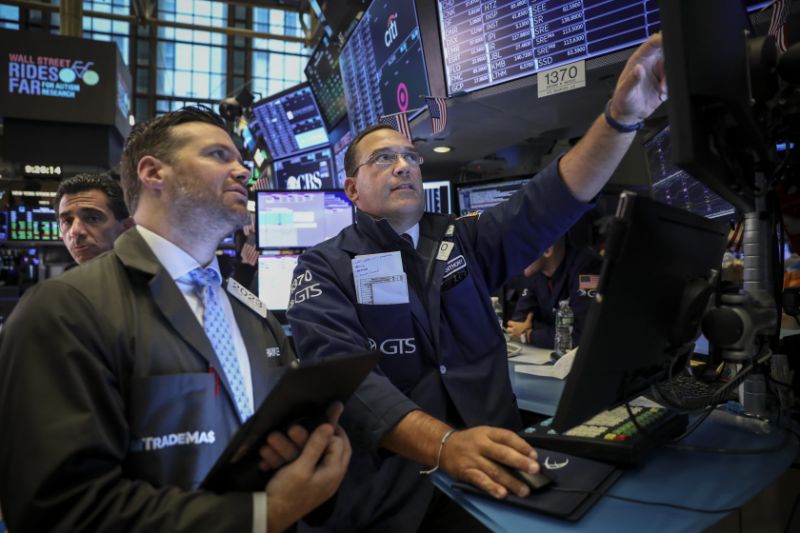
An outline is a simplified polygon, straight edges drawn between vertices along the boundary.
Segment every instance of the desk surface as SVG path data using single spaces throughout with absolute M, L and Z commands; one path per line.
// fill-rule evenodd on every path
M 730 509 L 741 506 L 782 474 L 798 454 L 798 439 L 784 430 L 776 429 L 769 435 L 757 435 L 728 423 L 709 418 L 680 445 L 703 447 L 695 450 L 669 446 L 654 450 L 640 469 L 626 471 L 609 491 L 611 495 L 653 502 L 660 502 L 715 511 L 711 514 L 619 500 L 605 496 L 579 522 L 571 523 L 531 512 L 479 496 L 465 494 L 450 487 L 451 479 L 442 473 L 434 477 L 435 484 L 492 530 L 498 532 L 536 531 L 541 532 L 583 531 L 646 532 L 680 531 L 695 532 L 712 525 L 724 517 Z
M 659 502 L 720 512 L 706 513 L 624 501 L 608 497 L 602 498 L 578 523 L 571 523 L 528 511 L 487 498 L 463 493 L 450 487 L 452 480 L 444 474 L 436 474 L 433 479 L 435 484 L 492 530 L 511 532 L 533 530 L 540 532 L 582 531 L 647 532 L 680 531 L 695 532 L 712 525 L 728 514 L 728 510 L 743 505 L 781 475 L 798 455 L 798 439 L 786 431 L 776 428 L 769 435 L 757 434 L 736 425 L 736 418 L 720 412 L 711 416 L 678 445 L 664 447 L 654 450 L 640 469 L 626 471 L 609 491 L 611 495 L 652 502 Z M 515 372 L 513 360 L 510 365 L 511 382 L 521 409 L 553 416 L 564 386 L 564 381 Z

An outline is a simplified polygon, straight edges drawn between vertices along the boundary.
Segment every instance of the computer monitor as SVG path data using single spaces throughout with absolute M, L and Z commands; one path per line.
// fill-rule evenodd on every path
M 428 95 L 428 83 L 414 1 L 374 0 L 365 13 L 343 48 L 340 57 L 340 67 L 352 130 L 357 133 L 378 122 L 380 116 L 405 111 L 409 112 L 423 108 L 425 104 L 421 95 Z
M 254 118 L 253 124 L 266 144 L 267 150 L 273 159 L 285 158 L 294 154 L 327 145 L 328 139 L 323 120 L 308 83 L 304 83 L 264 99 L 254 104 L 252 112 Z
M 353 223 L 353 206 L 343 191 L 298 191 L 274 190 L 274 191 L 256 191 L 257 234 L 258 248 L 265 249 L 304 248 L 313 246 L 336 235 L 344 228 Z
M 482 0 L 467 2 L 453 2 L 449 0 L 437 0 L 441 42 L 444 57 L 446 82 L 448 95 L 461 91 L 470 92 L 513 80 L 545 70 L 606 54 L 636 45 L 660 29 L 660 19 L 657 3 L 652 0 L 592 2 L 543 2 L 536 0 Z M 749 0 L 748 6 L 761 7 L 769 2 Z
M 4 210 L 0 210 L 0 241 L 4 240 L 8 240 L 8 214 L 7 210 L 3 209 Z
M 249 153 L 253 154 L 256 150 L 256 140 L 252 133 L 249 126 L 247 125 L 242 128 L 241 133 L 242 134 L 243 146 Z
M 751 24 L 742 3 L 728 0 L 708 0 L 703 2 L 689 1 L 661 1 L 666 76 L 669 81 L 669 98 L 666 103 L 671 129 L 673 161 L 744 212 L 753 210 L 757 186 L 754 182 L 756 168 L 768 159 L 768 144 L 765 137 L 764 119 L 769 115 L 754 97 L 763 80 L 751 76 L 749 58 L 759 55 L 748 49 Z M 713 21 L 713 30 L 709 31 L 708 21 Z
M 450 181 L 431 181 L 429 182 L 423 182 L 423 187 L 425 195 L 425 211 L 434 213 L 449 214 L 453 212 L 452 206 L 451 185 Z
M 459 212 L 461 216 L 471 213 L 480 212 L 501 202 L 507 199 L 532 178 L 494 180 L 468 184 L 460 184 L 456 186 Z
M 333 151 L 335 172 L 336 172 L 336 186 L 333 188 L 343 189 L 346 176 L 346 171 L 344 162 L 346 151 L 354 137 L 351 130 L 349 121 L 347 115 L 333 130 L 329 132 L 329 137 Z
M 319 43 L 312 53 L 304 70 L 312 91 L 318 104 L 327 128 L 329 131 L 344 118 L 347 112 L 347 107 L 341 73 L 339 67 L 339 58 L 341 51 L 341 44 L 339 38 L 335 36 L 330 37 L 323 33 Z
M 41 205 L 17 204 L 9 208 L 9 241 L 35 241 L 44 242 L 61 240 L 61 235 L 55 211 L 52 207 Z
M 298 255 L 285 255 L 277 254 L 263 254 L 259 256 L 257 261 L 258 289 L 259 299 L 265 303 L 270 311 L 286 311 L 290 296 L 290 290 L 293 277 L 293 273 L 298 261 Z
M 644 145 L 646 151 L 651 182 L 651 196 L 658 201 L 677 207 L 683 208 L 693 213 L 709 218 L 720 218 L 731 219 L 735 214 L 736 210 L 732 205 L 688 173 L 674 164 L 672 160 L 672 152 L 669 125 L 651 137 Z
M 602 410 L 619 405 L 639 395 L 651 385 L 667 378 L 685 361 L 678 356 L 690 353 L 692 344 L 699 334 L 699 324 L 713 290 L 711 283 L 720 267 L 727 239 L 728 223 L 710 219 L 630 193 L 622 193 L 617 212 L 609 228 L 606 253 L 595 300 L 591 305 L 573 364 L 565 385 L 552 426 L 557 431 L 562 432 L 583 422 Z
M 274 161 L 273 166 L 273 176 L 278 189 L 305 190 L 336 189 L 335 176 L 333 170 L 333 161 L 330 148 L 317 150 Z

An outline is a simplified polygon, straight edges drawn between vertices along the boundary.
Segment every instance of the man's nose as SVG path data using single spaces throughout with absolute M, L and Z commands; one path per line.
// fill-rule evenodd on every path
M 237 162 L 236 167 L 234 170 L 234 179 L 243 185 L 247 184 L 251 177 L 251 174 L 249 169 L 241 163 Z

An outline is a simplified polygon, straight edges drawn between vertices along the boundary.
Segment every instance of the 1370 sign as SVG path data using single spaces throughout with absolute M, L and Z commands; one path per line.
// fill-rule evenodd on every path
M 574 63 L 539 72 L 537 76 L 538 88 L 538 97 L 543 97 L 583 87 L 586 85 L 585 64 L 585 60 Z

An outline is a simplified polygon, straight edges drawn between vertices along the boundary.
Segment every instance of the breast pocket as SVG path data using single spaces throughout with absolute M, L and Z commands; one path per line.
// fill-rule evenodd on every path
M 409 304 L 379 305 L 357 304 L 357 310 L 361 323 L 367 332 L 370 349 L 377 350 L 385 354 L 378 366 L 399 390 L 407 391 L 417 383 L 422 373 L 420 348 L 414 333 Z
M 225 398 L 215 394 L 215 376 L 209 373 L 193 373 L 155 376 L 132 379 L 130 394 L 130 451 L 126 466 L 129 476 L 147 481 L 157 486 L 171 485 L 189 489 L 197 487 L 223 449 L 230 432 L 222 418 L 221 408 Z

